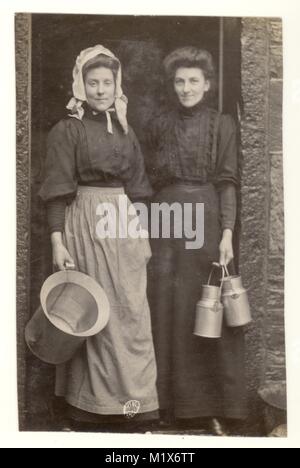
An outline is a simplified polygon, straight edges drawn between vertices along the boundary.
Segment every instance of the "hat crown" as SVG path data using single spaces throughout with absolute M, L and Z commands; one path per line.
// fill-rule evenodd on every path
M 66 270 L 52 274 L 44 283 L 41 292 L 41 304 L 45 314 L 50 322 L 56 327 L 65 333 L 77 336 L 92 336 L 100 332 L 106 325 L 109 319 L 110 305 L 106 294 L 102 287 L 91 277 L 83 273 L 72 270 Z
M 48 314 L 50 319 L 55 326 L 60 329 L 71 334 L 76 333 L 81 333 L 85 332 L 93 327 L 97 320 L 97 304 L 91 293 L 81 286 L 74 283 L 65 283 L 57 286 L 52 289 L 49 294 L 46 302 Z

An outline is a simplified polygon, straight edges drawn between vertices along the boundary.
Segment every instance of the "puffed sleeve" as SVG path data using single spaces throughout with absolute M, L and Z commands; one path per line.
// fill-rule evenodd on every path
M 134 156 L 133 161 L 133 166 L 131 175 L 130 180 L 127 181 L 125 185 L 125 189 L 128 196 L 132 201 L 136 201 L 150 198 L 153 194 L 153 190 L 149 181 L 147 174 L 146 174 L 144 157 L 139 143 L 134 131 L 130 128 L 129 132 L 129 136 L 132 140 Z
M 74 195 L 77 189 L 76 170 L 76 147 L 78 139 L 78 131 L 71 118 L 61 121 L 53 127 L 49 134 L 47 141 L 47 150 L 45 168 L 45 177 L 40 190 L 39 195 L 44 202 L 48 202 L 59 197 L 65 197 Z
M 231 229 L 233 232 L 235 224 L 237 211 L 237 205 L 236 188 L 238 185 L 238 168 L 237 151 L 236 128 L 234 121 L 229 115 L 221 115 L 220 122 L 218 140 L 218 153 L 216 169 L 216 183 L 219 193 L 221 221 L 222 229 Z

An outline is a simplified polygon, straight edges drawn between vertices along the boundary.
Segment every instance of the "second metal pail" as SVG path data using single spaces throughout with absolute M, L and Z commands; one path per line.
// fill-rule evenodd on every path
M 230 327 L 236 327 L 243 326 L 251 322 L 252 320 L 248 298 L 247 291 L 243 286 L 241 276 L 225 276 L 223 283 L 223 287 L 222 300 L 224 307 L 224 313 L 227 325 Z M 226 272 L 228 275 L 228 271 L 226 268 Z

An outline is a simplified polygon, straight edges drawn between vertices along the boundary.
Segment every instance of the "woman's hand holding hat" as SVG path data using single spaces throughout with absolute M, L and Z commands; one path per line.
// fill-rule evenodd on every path
M 63 244 L 62 239 L 62 234 L 59 232 L 54 232 L 51 236 L 52 247 L 53 257 L 53 264 L 55 268 L 61 271 L 68 269 L 74 268 L 75 266 L 73 259 L 66 248 Z
M 53 264 L 55 268 L 61 271 L 68 269 L 74 268 L 75 267 L 74 262 L 71 256 L 67 250 L 63 245 L 58 245 L 54 247 L 53 248 Z

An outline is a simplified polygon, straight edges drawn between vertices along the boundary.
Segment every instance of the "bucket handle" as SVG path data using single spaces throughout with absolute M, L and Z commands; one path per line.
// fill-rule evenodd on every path
M 230 277 L 229 271 L 227 265 L 224 265 L 223 268 L 226 276 L 225 277 L 229 278 L 231 288 L 233 295 L 231 297 L 234 299 L 238 299 L 240 295 L 236 293 L 235 292 L 234 287 L 233 289 L 232 283 Z
M 221 268 L 222 270 L 222 276 L 220 288 L 220 293 L 222 290 L 225 277 L 225 271 L 224 267 L 219 264 L 220 263 L 214 262 L 213 261 L 211 271 L 208 280 L 208 284 L 209 286 L 212 278 L 214 268 Z
M 233 287 L 232 288 L 232 284 L 230 280 L 231 287 L 233 294 L 233 299 L 236 299 L 240 297 L 240 294 L 235 293 L 235 291 Z M 228 278 L 229 277 L 231 276 L 228 270 L 228 268 L 225 264 L 224 267 L 223 266 L 225 272 Z M 251 288 L 250 286 L 249 288 L 245 289 L 244 288 L 245 292 L 247 292 L 252 289 Z
M 230 276 L 229 271 L 227 265 L 225 265 L 223 266 L 226 276 L 229 277 Z

